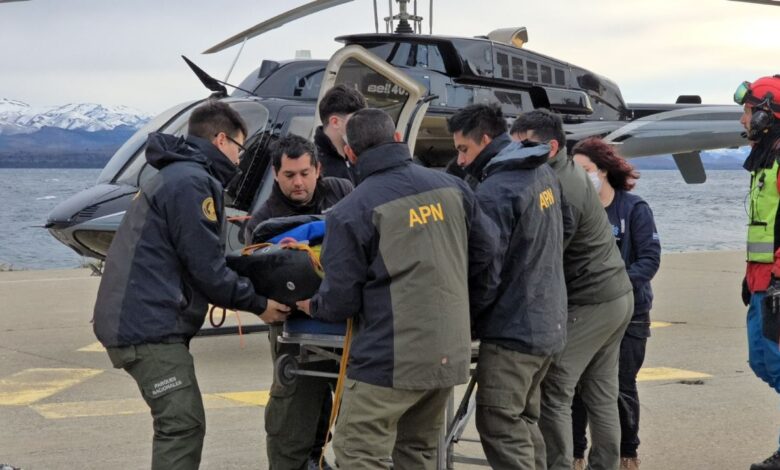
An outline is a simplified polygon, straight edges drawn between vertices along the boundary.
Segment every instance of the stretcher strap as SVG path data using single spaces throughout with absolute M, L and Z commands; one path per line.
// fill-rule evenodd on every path
M 328 431 L 325 442 L 322 448 L 319 460 L 319 469 L 323 470 L 325 453 L 327 447 L 331 440 L 332 434 L 331 430 L 333 429 L 336 419 L 339 413 L 343 391 L 351 343 L 353 328 L 353 318 L 347 319 L 346 331 L 340 363 L 339 371 L 334 396 L 333 404 L 329 421 Z

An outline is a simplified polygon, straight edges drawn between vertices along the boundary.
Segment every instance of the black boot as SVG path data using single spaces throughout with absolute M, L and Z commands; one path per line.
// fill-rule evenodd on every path
M 772 455 L 760 463 L 756 463 L 751 465 L 750 470 L 780 470 L 780 451 L 775 451 Z

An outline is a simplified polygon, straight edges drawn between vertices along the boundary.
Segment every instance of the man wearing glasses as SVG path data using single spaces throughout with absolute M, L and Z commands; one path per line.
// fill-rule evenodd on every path
M 780 303 L 780 242 L 778 238 L 778 208 L 780 204 L 780 190 L 778 184 L 778 160 L 780 153 L 780 74 L 770 77 L 760 78 L 752 83 L 743 81 L 734 94 L 734 102 L 745 107 L 740 123 L 744 126 L 751 150 L 742 167 L 751 173 L 750 202 L 748 211 L 747 260 L 746 274 L 743 284 L 743 301 L 749 308 L 747 314 L 747 328 L 750 366 L 754 373 L 780 394 L 780 350 L 778 346 Z M 776 450 L 773 454 L 762 462 L 751 465 L 751 470 L 771 470 L 780 469 L 780 450 Z
M 195 109 L 190 118 L 187 138 L 155 133 L 149 135 L 146 153 L 148 163 L 160 171 L 141 186 L 125 215 L 108 252 L 94 311 L 94 332 L 107 351 L 113 366 L 124 369 L 137 383 L 154 419 L 152 469 L 195 469 L 199 467 L 205 431 L 205 413 L 189 347 L 190 340 L 202 326 L 209 304 L 253 312 L 267 323 L 284 321 L 290 308 L 255 293 L 252 283 L 227 267 L 221 237 L 224 218 L 223 186 L 234 177 L 247 128 L 240 116 L 224 103 L 211 100 Z

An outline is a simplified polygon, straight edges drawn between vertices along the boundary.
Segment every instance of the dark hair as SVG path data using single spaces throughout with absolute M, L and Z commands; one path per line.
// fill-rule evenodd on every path
M 600 138 L 596 137 L 589 137 L 577 143 L 572 150 L 572 155 L 579 154 L 587 156 L 595 164 L 597 168 L 606 172 L 609 184 L 614 188 L 629 191 L 634 188 L 635 182 L 640 176 L 633 166 L 624 159 L 618 155 L 613 147 Z
M 281 138 L 270 145 L 269 152 L 272 164 L 276 172 L 280 171 L 283 155 L 291 159 L 296 159 L 307 153 L 310 157 L 311 166 L 317 167 L 318 161 L 313 143 L 300 136 L 291 134 Z
M 332 115 L 337 114 L 348 115 L 367 107 L 365 99 L 361 93 L 355 89 L 342 84 L 340 84 L 329 90 L 323 97 L 319 105 L 319 115 L 323 125 L 326 126 L 329 119 Z
M 477 104 L 464 108 L 452 116 L 448 120 L 448 129 L 450 133 L 460 132 L 465 136 L 477 142 L 481 141 L 483 135 L 488 135 L 492 140 L 507 131 L 507 123 L 499 106 L 493 105 Z
M 225 103 L 217 100 L 208 100 L 203 104 L 194 109 L 189 119 L 188 126 L 188 134 L 211 141 L 218 133 L 223 132 L 232 138 L 236 138 L 240 131 L 246 139 L 248 137 L 246 123 L 239 114 Z
M 351 117 L 347 123 L 346 130 L 347 143 L 358 156 L 368 149 L 381 144 L 394 141 L 395 125 L 390 115 L 380 109 L 372 108 L 368 108 L 356 112 Z
M 564 132 L 562 119 L 557 115 L 545 109 L 537 109 L 519 115 L 512 125 L 509 134 L 522 133 L 533 131 L 538 138 L 543 141 L 556 140 L 560 149 L 565 149 L 566 143 L 566 137 Z

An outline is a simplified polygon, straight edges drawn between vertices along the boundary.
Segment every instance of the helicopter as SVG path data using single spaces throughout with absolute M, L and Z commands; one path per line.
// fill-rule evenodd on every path
M 434 36 L 431 20 L 429 34 L 423 34 L 423 18 L 417 14 L 417 0 L 396 0 L 398 10 L 383 18 L 385 29 L 381 32 L 376 0 L 374 4 L 375 33 L 353 34 L 335 38 L 345 45 L 326 61 L 304 58 L 276 61 L 266 59 L 236 86 L 213 78 L 186 58 L 187 63 L 212 94 L 206 99 L 221 99 L 240 113 L 248 125 L 247 147 L 240 164 L 241 176 L 227 190 L 227 215 L 239 217 L 259 206 L 269 196 L 274 178 L 266 149 L 273 140 L 290 133 L 311 138 L 320 122 L 316 109 L 320 99 L 332 87 L 342 83 L 362 92 L 369 106 L 383 109 L 391 115 L 418 164 L 442 169 L 456 154 L 446 120 L 463 107 L 477 103 L 498 104 L 509 121 L 529 109 L 546 108 L 562 116 L 569 146 L 586 136 L 600 136 L 618 147 L 621 154 L 628 158 L 671 153 L 686 183 L 703 183 L 706 177 L 698 152 L 702 150 L 741 146 L 745 143 L 739 121 L 742 109 L 734 105 L 704 105 L 698 95 L 682 95 L 671 104 L 626 104 L 616 83 L 587 69 L 527 49 L 528 33 L 524 27 L 497 29 L 481 37 Z M 189 114 L 204 99 L 178 104 L 155 117 L 120 147 L 102 171 L 96 185 L 59 204 L 49 215 L 45 226 L 55 238 L 82 255 L 103 260 L 124 213 L 138 187 L 156 172 L 145 160 L 146 137 L 150 131 L 184 135 Z M 247 40 L 295 20 L 353 0 L 314 0 L 249 28 L 204 51 L 211 54 L 241 44 L 234 66 Z M 238 224 L 227 224 L 227 251 L 240 248 Z M 429 20 L 434 6 L 430 1 Z

